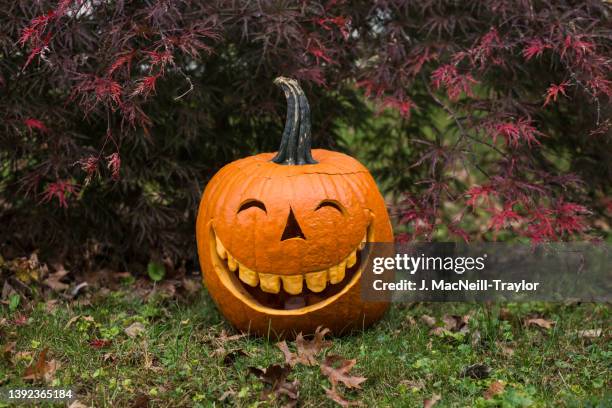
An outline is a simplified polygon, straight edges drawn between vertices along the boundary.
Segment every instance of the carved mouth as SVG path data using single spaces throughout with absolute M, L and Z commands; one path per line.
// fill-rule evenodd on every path
M 369 227 L 358 247 L 354 249 L 337 264 L 318 271 L 301 274 L 285 275 L 257 272 L 247 267 L 233 256 L 225 247 L 211 226 L 211 250 L 216 272 L 226 287 L 239 296 L 246 302 L 257 308 L 272 309 L 276 311 L 307 311 L 330 303 L 355 284 L 359 279 L 367 251 L 366 243 L 371 241 Z

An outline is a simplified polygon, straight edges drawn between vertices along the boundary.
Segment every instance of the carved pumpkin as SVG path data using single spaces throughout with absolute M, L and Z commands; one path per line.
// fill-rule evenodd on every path
M 364 261 L 361 255 L 366 242 L 393 242 L 392 230 L 384 201 L 367 169 L 356 160 L 342 153 L 310 148 L 310 109 L 306 98 L 297 81 L 281 77 L 274 81 L 284 90 L 288 106 L 286 123 L 278 153 L 264 153 L 238 160 L 223 167 L 208 183 L 200 204 L 196 228 L 199 257 L 205 285 L 224 316 L 240 330 L 265 336 L 292 337 L 298 332 L 311 333 L 320 325 L 331 328 L 335 334 L 367 326 L 380 318 L 387 308 L 387 303 L 362 302 L 359 283 Z

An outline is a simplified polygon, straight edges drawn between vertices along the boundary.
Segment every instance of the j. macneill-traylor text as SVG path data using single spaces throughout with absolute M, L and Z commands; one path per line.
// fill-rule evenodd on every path
M 404 279 L 396 282 L 385 282 L 382 280 L 375 280 L 373 283 L 373 288 L 378 291 L 426 291 L 430 290 L 435 291 L 485 291 L 489 290 L 514 292 L 529 291 L 536 291 L 540 283 L 538 282 L 531 282 L 524 280 L 517 282 L 506 282 L 498 279 L 490 280 L 477 280 L 473 281 L 465 280 L 452 281 L 440 280 L 429 280 L 431 281 L 422 280 L 419 282 Z

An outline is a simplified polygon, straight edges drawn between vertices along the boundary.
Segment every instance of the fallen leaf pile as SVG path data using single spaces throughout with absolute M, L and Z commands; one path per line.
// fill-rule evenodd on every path
M 299 384 L 298 380 L 291 381 L 287 380 L 293 368 L 298 364 L 306 366 L 319 366 L 321 372 L 329 381 L 331 385 L 330 389 L 323 387 L 325 395 L 331 400 L 344 407 L 362 405 L 358 402 L 347 400 L 341 393 L 340 386 L 349 389 L 361 389 L 361 384 L 366 381 L 365 377 L 350 374 L 357 361 L 353 359 L 347 359 L 338 355 L 328 355 L 322 359 L 318 356 L 324 351 L 332 346 L 332 342 L 324 338 L 331 330 L 319 326 L 310 340 L 305 338 L 302 333 L 298 334 L 293 345 L 296 351 L 290 350 L 290 344 L 283 340 L 276 345 L 283 354 L 285 361 L 284 365 L 274 364 L 265 369 L 250 367 L 249 371 L 263 382 L 265 386 L 261 399 L 267 399 L 272 395 L 278 398 L 282 397 L 288 400 L 288 406 L 295 406 L 298 401 L 299 392 L 298 388 Z

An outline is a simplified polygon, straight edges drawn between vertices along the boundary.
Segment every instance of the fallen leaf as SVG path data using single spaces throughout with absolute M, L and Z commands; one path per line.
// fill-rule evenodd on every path
M 242 338 L 247 336 L 247 334 L 245 333 L 241 333 L 233 335 L 228 335 L 228 333 L 223 329 L 219 335 L 215 340 L 220 343 L 223 344 L 227 342 L 234 341 Z
M 147 408 L 149 407 L 151 398 L 147 394 L 143 394 L 141 393 L 133 400 L 131 404 L 131 408 Z
M 131 325 L 124 329 L 124 331 L 128 337 L 133 338 L 134 338 L 141 334 L 145 332 L 145 328 L 143 324 L 139 322 L 135 322 L 131 324 Z
M 501 381 L 497 380 L 491 383 L 488 388 L 484 393 L 483 395 L 486 400 L 488 400 L 492 398 L 496 395 L 503 393 L 503 392 L 505 388 L 505 383 Z
M 22 314 L 18 314 L 14 317 L 13 322 L 13 324 L 17 326 L 22 326 L 27 324 L 28 322 L 28 317 Z
M 230 389 L 226 391 L 218 398 L 218 401 L 222 402 L 226 400 L 227 398 L 232 397 L 235 395 L 236 395 L 236 391 L 231 389 Z
M 95 349 L 99 349 L 107 347 L 111 344 L 111 340 L 101 339 L 92 339 L 89 343 L 90 346 Z
M 15 351 L 16 346 L 16 342 L 14 340 L 13 342 L 9 342 L 5 344 L 2 348 L 2 354 L 3 358 L 10 359 L 12 355 Z
M 407 315 L 405 319 L 404 320 L 404 324 L 408 326 L 412 326 L 416 324 L 416 321 L 413 316 Z
M 223 364 L 228 367 L 233 365 L 238 357 L 247 356 L 249 355 L 243 350 L 241 349 L 233 349 L 235 350 L 231 350 L 224 355 L 223 360 Z
M 597 328 L 599 329 L 594 329 L 580 330 L 575 333 L 579 337 L 587 339 L 592 339 L 601 337 L 602 333 L 602 328 Z
M 547 319 L 541 318 L 530 318 L 525 320 L 525 324 L 528 326 L 534 325 L 544 329 L 550 329 L 554 326 L 555 322 Z
M 200 291 L 202 287 L 201 281 L 199 279 L 183 278 L 182 282 L 182 286 L 189 295 L 192 295 Z
M 343 407 L 358 406 L 364 405 L 358 401 L 354 401 L 346 400 L 342 395 L 338 393 L 337 389 L 334 386 L 330 389 L 323 387 L 325 391 L 327 397 L 331 400 L 335 402 L 339 405 Z
M 329 378 L 333 388 L 340 382 L 348 388 L 361 388 L 360 384 L 367 380 L 367 377 L 351 376 L 349 373 L 356 363 L 355 359 L 348 360 L 341 356 L 337 355 L 328 355 L 320 365 L 320 369 L 323 374 Z
M 293 367 L 298 363 L 298 359 L 297 354 L 291 352 L 288 347 L 287 343 L 283 339 L 283 341 L 277 343 L 276 346 L 280 349 L 283 354 L 285 359 L 285 363 L 292 367 Z
M 433 327 L 429 332 L 430 335 L 434 335 L 440 337 L 442 337 L 448 334 L 451 334 L 451 332 L 445 328 L 443 327 Z
M 443 315 L 442 321 L 444 324 L 444 328 L 452 332 L 456 332 L 465 333 L 469 331 L 468 324 L 469 320 L 471 316 L 469 314 L 464 316 L 452 315 Z
M 291 367 L 286 364 L 283 366 L 274 363 L 265 369 L 261 369 L 254 367 L 249 367 L 249 372 L 266 384 L 261 396 L 262 399 L 267 399 L 270 394 L 273 394 L 277 397 L 285 396 L 289 399 L 290 405 L 294 406 L 297 402 L 299 394 L 298 388 L 299 386 L 299 381 L 288 382 L 287 378 L 291 371 Z
M 510 321 L 512 320 L 513 316 L 510 310 L 506 308 L 501 308 L 499 311 L 499 320 Z
M 441 399 L 441 396 L 438 394 L 433 394 L 429 399 L 425 399 L 423 402 L 423 408 L 430 408 L 437 404 Z
M 24 374 L 22 378 L 25 380 L 30 380 L 34 381 L 44 379 L 46 383 L 50 383 L 54 378 L 55 372 L 59 368 L 59 364 L 56 360 L 52 360 L 48 361 L 46 359 L 48 348 L 41 351 L 36 362 L 29 366 L 25 368 Z
M 301 362 L 306 365 L 314 365 L 317 363 L 316 359 L 316 355 L 322 351 L 323 349 L 331 347 L 332 343 L 329 341 L 324 340 L 325 335 L 329 333 L 329 329 L 320 326 L 316 328 L 313 339 L 309 341 L 304 338 L 300 332 L 295 341 L 298 357 Z
M 61 282 L 61 278 L 62 280 L 70 272 L 66 270 L 63 265 L 59 264 L 55 266 L 56 271 L 48 276 L 43 282 L 45 284 L 53 290 L 57 292 L 63 291 L 69 288 L 71 285 Z
M 487 378 L 490 374 L 492 370 L 490 367 L 484 364 L 478 364 L 478 363 L 466 367 L 462 370 L 461 375 L 463 377 L 469 377 L 475 379 L 482 379 Z
M 471 335 L 471 343 L 472 347 L 477 347 L 481 342 L 481 334 L 479 330 L 475 330 Z
M 45 302 L 45 309 L 46 313 L 52 314 L 57 308 L 58 304 L 58 300 L 56 299 L 51 299 Z
M 421 322 L 422 322 L 431 328 L 435 326 L 436 324 L 436 320 L 434 317 L 427 315 L 422 315 L 420 318 Z
M 285 362 L 292 367 L 299 363 L 312 366 L 317 364 L 317 360 L 316 357 L 323 349 L 328 348 L 332 345 L 331 341 L 324 340 L 325 335 L 331 330 L 322 328 L 320 325 L 315 331 L 314 336 L 312 340 L 306 340 L 303 336 L 301 332 L 297 335 L 295 342 L 296 348 L 296 354 L 290 351 L 286 341 L 282 341 L 276 344 L 283 354 L 285 358 Z
M 18 294 L 16 290 L 9 284 L 8 280 L 5 280 L 3 286 L 2 291 L 0 297 L 0 299 L 4 300 L 8 300 L 12 295 L 17 294 Z
M 513 349 L 507 345 L 501 342 L 496 342 L 497 346 L 499 347 L 501 351 L 504 355 L 509 357 L 514 355 L 514 349 Z

